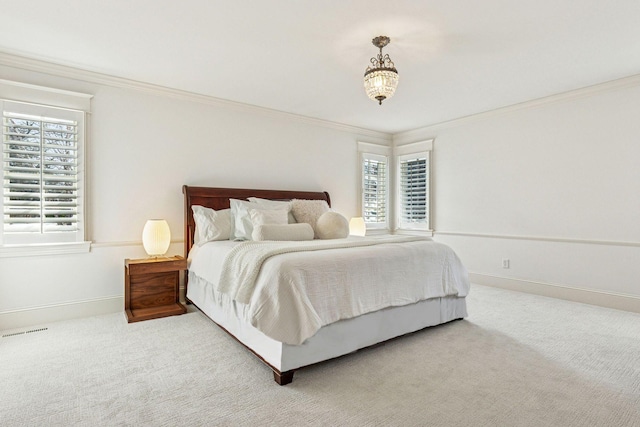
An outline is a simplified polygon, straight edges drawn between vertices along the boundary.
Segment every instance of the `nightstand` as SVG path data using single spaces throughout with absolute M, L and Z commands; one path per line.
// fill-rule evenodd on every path
M 125 311 L 129 323 L 139 321 L 174 315 L 184 314 L 187 310 L 179 301 L 179 284 L 180 272 L 187 269 L 187 260 L 180 256 L 140 259 L 125 259 Z

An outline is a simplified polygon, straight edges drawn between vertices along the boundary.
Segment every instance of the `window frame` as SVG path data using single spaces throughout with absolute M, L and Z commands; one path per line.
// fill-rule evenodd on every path
M 92 95 L 85 94 L 15 82 L 0 79 L 0 108 L 3 118 L 2 129 L 3 159 L 0 167 L 3 183 L 5 178 L 4 165 L 4 111 L 65 119 L 71 117 L 78 121 L 77 130 L 78 139 L 77 144 L 77 230 L 65 232 L 31 233 L 6 233 L 4 227 L 4 189 L 0 201 L 0 210 L 3 216 L 2 226 L 0 230 L 0 258 L 5 257 L 82 253 L 90 251 L 90 242 L 86 238 L 87 217 L 86 212 L 86 156 L 88 117 Z
M 402 155 L 396 157 L 397 183 L 397 229 L 402 230 L 430 230 L 430 165 L 430 151 L 424 151 L 419 153 Z M 424 222 L 403 222 L 403 212 L 404 208 L 403 203 L 402 174 L 402 163 L 410 160 L 424 158 L 426 166 L 426 174 L 425 193 L 426 199 L 425 216 L 426 218 Z

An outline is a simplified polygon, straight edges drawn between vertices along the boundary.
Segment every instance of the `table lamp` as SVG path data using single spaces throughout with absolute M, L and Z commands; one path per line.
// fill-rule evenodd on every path
M 142 235 L 143 246 L 145 250 L 150 257 L 156 257 L 163 256 L 167 251 L 169 247 L 171 239 L 171 235 L 169 226 L 166 220 L 160 219 L 149 219 L 145 224 Z
M 363 218 L 361 217 L 352 217 L 349 223 L 349 233 L 350 235 L 361 236 L 365 236 L 366 234 L 366 225 Z

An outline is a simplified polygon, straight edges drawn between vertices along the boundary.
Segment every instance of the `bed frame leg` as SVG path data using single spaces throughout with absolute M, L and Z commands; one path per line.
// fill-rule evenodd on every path
M 296 371 L 292 370 L 284 372 L 280 372 L 275 370 L 273 372 L 274 376 L 274 380 L 281 386 L 286 385 L 292 382 L 294 373 Z

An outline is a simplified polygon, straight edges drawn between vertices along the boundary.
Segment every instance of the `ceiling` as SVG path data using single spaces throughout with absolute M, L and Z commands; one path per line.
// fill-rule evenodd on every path
M 640 1 L 564 0 L 403 0 L 296 0 L 170 0 L 121 0 L 99 1 L 75 0 L 0 0 L 0 51 L 219 98 L 388 133 L 396 133 L 640 73 Z M 401 79 L 396 94 L 380 106 L 365 96 L 362 79 L 370 58 L 378 52 L 370 40 L 377 35 L 388 35 L 392 41 L 384 50 L 395 63 Z

